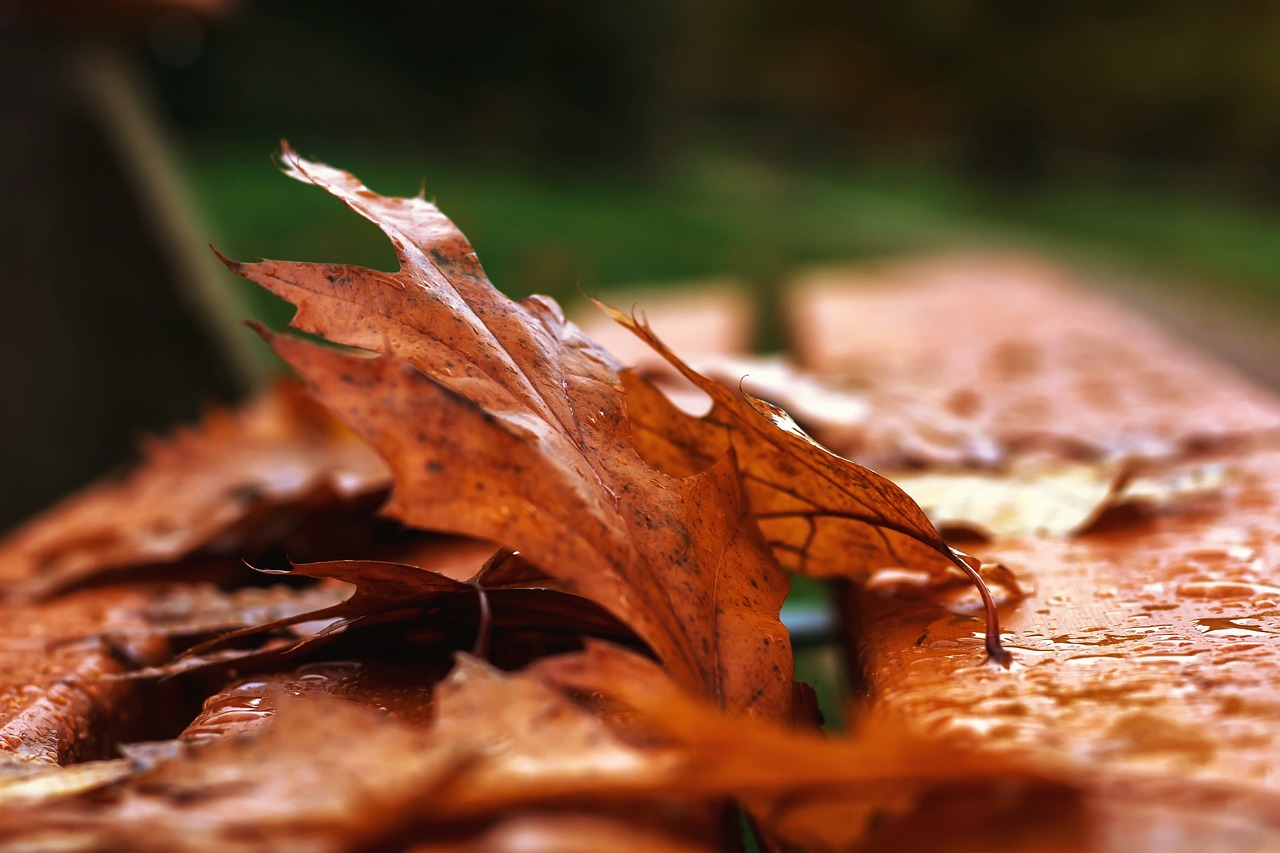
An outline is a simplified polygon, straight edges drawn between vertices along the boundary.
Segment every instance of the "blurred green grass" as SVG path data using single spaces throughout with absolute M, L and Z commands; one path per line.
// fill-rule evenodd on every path
M 564 300 L 611 286 L 683 281 L 704 276 L 736 275 L 751 285 L 770 318 L 781 282 L 804 265 L 859 260 L 936 248 L 980 245 L 1033 249 L 1091 262 L 1126 265 L 1183 292 L 1199 289 L 1280 321 L 1280 212 L 1190 188 L 1133 189 L 1081 180 L 1014 192 L 975 184 L 938 169 L 906 163 L 862 163 L 858 168 L 778 167 L 716 150 L 690 154 L 648 175 L 565 170 L 539 173 L 475 164 L 404 148 L 323 142 L 299 147 L 303 155 L 353 171 L 382 195 L 412 195 L 421 187 L 468 234 L 494 283 L 513 297 L 540 291 Z M 223 252 L 240 259 L 267 257 L 393 266 L 392 251 L 376 230 L 315 190 L 279 176 L 267 151 L 248 150 L 244 144 L 194 141 L 186 146 L 185 157 L 197 199 Z M 246 311 L 279 325 L 288 311 L 243 285 Z M 764 347 L 780 346 L 779 329 L 760 329 Z

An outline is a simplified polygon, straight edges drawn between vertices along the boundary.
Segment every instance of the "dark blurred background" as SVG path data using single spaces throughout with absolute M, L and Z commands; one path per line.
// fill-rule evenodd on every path
M 0 1 L 0 274 L 6 300 L 4 483 L 0 490 L 0 528 L 127 458 L 140 435 L 195 416 L 204 402 L 233 398 L 264 374 L 265 353 L 235 319 L 250 313 L 280 325 L 289 314 L 216 266 L 205 248 L 211 242 L 228 254 L 389 265 L 392 255 L 376 231 L 316 191 L 279 177 L 270 158 L 285 137 L 304 155 L 355 171 L 382 194 L 413 194 L 421 186 L 468 232 L 495 283 L 513 296 L 542 291 L 567 299 L 584 290 L 732 274 L 769 307 L 786 278 L 807 264 L 855 260 L 960 244 L 1040 249 L 1097 271 L 1097 280 L 1163 301 L 1215 306 L 1265 338 L 1280 318 L 1280 5 L 1262 0 L 1036 3 L 1007 0 L 907 0 L 874 4 L 815 0 L 638 0 L 628 3 L 509 0 L 416 3 L 325 0 Z M 763 328 L 765 346 L 784 346 L 779 329 Z

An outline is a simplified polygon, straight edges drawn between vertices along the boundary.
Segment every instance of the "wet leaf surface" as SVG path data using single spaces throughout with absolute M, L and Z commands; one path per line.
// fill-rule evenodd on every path
M 558 590 L 557 584 L 512 552 L 500 550 L 483 563 L 473 576 L 462 582 L 428 568 L 395 563 L 367 561 L 342 561 L 298 565 L 276 574 L 340 581 L 355 588 L 350 596 L 317 609 L 290 608 L 288 613 L 272 620 L 241 621 L 235 628 L 187 650 L 170 664 L 151 670 L 158 675 L 176 674 L 200 668 L 204 662 L 223 663 L 239 657 L 293 657 L 359 628 L 396 625 L 419 645 L 431 640 L 447 648 L 456 644 L 457 630 L 474 639 L 472 647 L 488 654 L 494 635 L 520 631 L 527 637 L 540 632 L 553 635 L 609 637 L 622 642 L 636 641 L 630 630 L 590 600 Z M 282 628 L 299 635 L 295 641 L 268 647 L 250 647 L 239 652 L 226 648 L 231 641 L 279 634 Z M 461 554 L 489 547 L 478 542 L 463 549 L 451 542 L 444 554 L 446 564 Z M 321 599 L 332 599 L 332 589 L 325 587 Z M 408 636 L 398 641 L 410 645 Z
M 788 582 L 768 555 L 751 521 L 731 463 L 720 463 L 694 477 L 672 477 L 650 467 L 633 449 L 616 361 L 564 319 L 555 303 L 538 296 L 514 303 L 489 284 L 464 237 L 425 200 L 383 198 L 364 188 L 354 176 L 286 154 L 289 175 L 333 194 L 386 232 L 400 258 L 400 271 L 387 273 L 346 266 L 266 262 L 231 267 L 299 307 L 292 327 L 375 355 L 338 351 L 296 338 L 269 336 L 275 349 L 310 381 L 313 394 L 384 455 L 396 481 L 385 513 L 416 527 L 476 537 L 512 548 L 568 590 L 596 602 L 636 632 L 685 685 L 732 708 L 752 708 L 764 716 L 783 717 L 790 709 L 790 660 L 785 631 L 776 619 Z
M 779 563 L 799 573 L 819 577 L 843 577 L 864 580 L 880 568 L 896 566 L 924 567 L 940 575 L 958 570 L 971 578 L 988 606 L 987 651 L 995 661 L 1003 661 L 994 608 L 975 561 L 949 547 L 922 509 L 901 488 L 872 470 L 832 453 L 805 434 L 787 413 L 765 401 L 727 387 L 692 370 L 642 324 L 612 309 L 607 309 L 616 320 L 634 332 L 714 401 L 707 416 L 698 419 L 679 410 L 650 384 L 632 373 L 627 376 L 629 412 L 638 448 L 648 461 L 672 473 L 688 475 L 726 458 L 733 461 L 750 502 L 750 511 Z
M 1005 470 L 936 470 L 898 473 L 893 478 L 914 499 L 941 530 L 965 529 L 987 537 L 1035 536 L 1066 536 L 1089 526 L 1110 505 L 1120 489 L 1125 468 L 1118 464 L 1068 462 L 1031 458 L 1019 462 Z
M 753 804 L 767 828 L 818 850 L 832 850 L 851 834 L 850 819 L 888 801 L 906 801 L 939 781 L 1023 777 L 1011 764 L 972 759 L 903 734 L 896 726 L 878 726 L 846 741 L 831 741 L 746 717 L 725 717 L 715 706 L 690 698 L 658 665 L 609 645 L 593 645 L 585 654 L 551 659 L 525 673 L 506 674 L 465 655 L 434 692 L 430 725 L 373 709 L 374 693 L 352 688 L 360 678 L 330 665 L 275 680 L 275 698 L 260 724 L 236 723 L 197 733 L 139 769 L 138 775 L 90 800 L 50 802 L 38 815 L 0 808 L 0 838 L 7 844 L 205 851 L 277 849 L 282 842 L 323 851 L 471 834 L 497 819 L 531 809 L 598 808 L 605 814 L 649 814 L 649 828 L 714 838 L 714 805 L 733 795 Z M 796 825 L 786 817 L 814 791 L 828 800 L 824 824 Z M 590 691 L 607 684 L 612 711 L 581 704 L 566 689 Z
M 276 536 L 312 511 L 337 504 L 352 503 L 386 489 L 388 475 L 380 459 L 293 386 L 282 383 L 241 411 L 213 411 L 202 423 L 146 445 L 142 464 L 121 479 L 104 481 L 54 507 L 20 529 L 0 546 L 0 573 L 7 597 L 44 597 L 92 579 L 149 565 L 170 563 L 200 551 L 233 555 L 233 560 L 251 552 L 255 542 Z

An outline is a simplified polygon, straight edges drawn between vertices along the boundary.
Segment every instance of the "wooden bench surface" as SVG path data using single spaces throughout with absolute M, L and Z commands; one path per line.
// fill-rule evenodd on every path
M 938 601 L 892 585 L 855 595 L 860 625 L 857 642 L 873 709 L 906 719 L 922 732 L 996 753 L 1012 753 L 1052 767 L 1069 766 L 1091 781 L 1090 811 L 1096 849 L 1263 849 L 1280 842 L 1280 598 L 1280 400 L 1050 266 L 1020 260 L 974 258 L 909 264 L 851 275 L 816 273 L 791 294 L 794 337 L 806 366 L 863 388 L 885 411 L 871 407 L 866 422 L 906 424 L 896 447 L 919 463 L 942 469 L 962 460 L 1009 464 L 1025 453 L 1058 452 L 1085 459 L 1146 456 L 1157 476 L 1174 479 L 1216 469 L 1220 488 L 1165 504 L 1107 514 L 1079 535 L 1000 538 L 963 547 L 1013 570 L 1028 594 L 1002 604 L 1004 640 L 1014 659 L 1008 671 L 985 662 L 977 597 L 966 591 Z M 930 403 L 947 409 L 951 443 L 934 438 L 932 459 L 904 431 L 929 422 Z M 961 441 L 986 450 L 987 460 L 966 460 Z M 891 463 L 892 436 L 871 443 Z
M 1000 799 L 933 799 L 875 828 L 866 849 L 1031 850 L 1263 850 L 1280 841 L 1280 399 L 1051 266 L 1024 258 L 965 256 L 805 275 L 786 294 L 788 320 L 800 369 L 858 405 L 838 406 L 813 425 L 819 437 L 852 457 L 886 469 L 943 474 L 979 471 L 995 479 L 1018 465 L 1139 466 L 1156 485 L 1208 479 L 1210 488 L 1158 491 L 1154 500 L 1114 507 L 1070 535 L 1000 536 L 961 542 L 967 550 L 1013 571 L 1025 594 L 1002 593 L 1003 638 L 1014 659 L 1007 670 L 985 661 L 977 597 L 971 590 L 922 591 L 907 577 L 888 574 L 846 602 L 857 617 L 851 648 L 867 683 L 858 711 L 900 719 L 927 737 L 1021 760 L 1082 781 L 1083 801 L 1064 805 L 1027 790 Z M 192 583 L 176 588 L 142 582 L 112 591 L 86 590 L 42 604 L 5 604 L 0 650 L 0 789 L 50 767 L 110 755 L 118 742 L 135 736 L 158 699 L 140 682 L 113 683 L 92 691 L 58 681 L 162 661 L 171 651 L 165 642 L 85 643 L 86 635 L 162 624 L 166 618 L 215 624 L 230 595 Z M 751 307 L 685 295 L 667 306 L 658 298 L 647 312 L 674 349 L 740 357 Z M 256 591 L 264 619 L 299 604 L 288 590 Z M 715 334 L 701 334 L 698 313 L 705 312 Z M 193 729 L 213 730 L 208 708 Z M 213 698 L 234 705 L 241 687 Z M 28 571 L 15 563 L 0 574 Z

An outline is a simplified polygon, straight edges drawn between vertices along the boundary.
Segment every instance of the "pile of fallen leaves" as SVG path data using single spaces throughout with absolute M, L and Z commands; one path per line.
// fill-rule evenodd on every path
M 425 199 L 382 198 L 345 173 L 284 152 L 287 175 L 326 190 L 387 234 L 401 263 L 396 273 L 342 265 L 268 261 L 228 266 L 296 306 L 295 335 L 260 332 L 309 387 L 278 386 L 244 408 L 152 444 L 136 471 L 77 496 L 23 528 L 0 548 L 9 619 L 4 654 L 48 706 L 9 741 L 0 782 L 0 840 L 25 849 L 232 850 L 733 850 L 749 831 L 772 849 L 846 850 L 871 821 L 946 785 L 1020 776 L 1016 770 L 920 741 L 889 720 L 869 719 L 846 738 L 821 735 L 810 690 L 794 681 L 790 639 L 778 616 L 793 573 L 858 581 L 889 565 L 976 583 L 988 607 L 987 651 L 1002 661 L 994 609 L 975 562 L 950 548 L 916 504 L 892 482 L 815 444 L 778 408 L 694 372 L 636 319 L 612 314 L 714 401 L 707 416 L 691 417 L 566 320 L 556 303 L 539 295 L 512 302 L 489 283 L 465 237 Z M 114 728 L 101 745 L 85 744 L 84 732 Z

